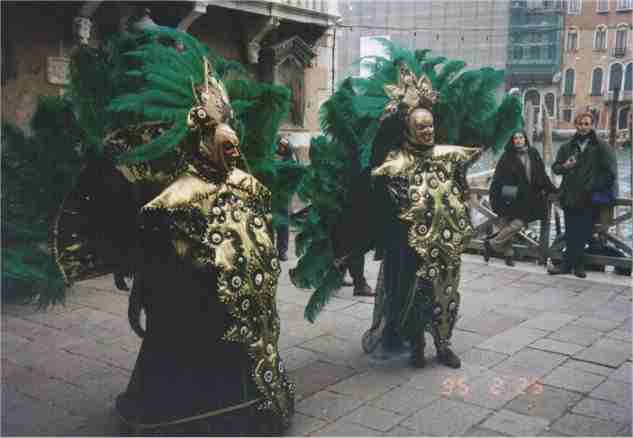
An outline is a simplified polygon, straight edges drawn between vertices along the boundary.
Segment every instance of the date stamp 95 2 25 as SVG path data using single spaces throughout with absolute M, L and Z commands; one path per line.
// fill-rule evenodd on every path
M 488 387 L 488 394 L 492 397 L 505 397 L 510 396 L 512 397 L 524 394 L 537 395 L 543 393 L 543 385 L 539 379 L 531 377 L 512 377 L 501 375 L 493 378 Z M 447 378 L 442 382 L 440 394 L 444 397 L 448 397 L 455 394 L 465 398 L 472 391 L 465 378 L 456 376 Z

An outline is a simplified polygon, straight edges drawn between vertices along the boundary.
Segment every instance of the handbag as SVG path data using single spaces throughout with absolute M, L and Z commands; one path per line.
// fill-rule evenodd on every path
M 518 186 L 514 185 L 505 185 L 501 187 L 501 198 L 503 202 L 507 205 L 512 204 L 516 200 L 518 193 Z

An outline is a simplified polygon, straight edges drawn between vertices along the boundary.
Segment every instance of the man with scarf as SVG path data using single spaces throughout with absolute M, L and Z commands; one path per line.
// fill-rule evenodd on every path
M 560 189 L 560 203 L 564 212 L 566 250 L 560 267 L 553 267 L 547 270 L 551 275 L 573 273 L 580 278 L 586 278 L 583 260 L 584 249 L 591 237 L 593 226 L 599 214 L 600 207 L 611 206 L 615 197 L 617 176 L 617 163 L 613 153 L 607 144 L 599 140 L 593 126 L 593 114 L 584 111 L 575 118 L 576 133 L 571 141 L 561 146 L 552 167 L 554 173 L 563 177 Z

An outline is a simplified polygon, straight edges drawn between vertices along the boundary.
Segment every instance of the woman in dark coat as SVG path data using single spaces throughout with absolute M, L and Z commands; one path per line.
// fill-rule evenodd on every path
M 485 249 L 484 258 L 488 260 L 492 251 L 501 253 L 505 257 L 507 266 L 514 266 L 513 257 L 512 239 L 524 227 L 530 222 L 544 219 L 546 215 L 547 199 L 548 194 L 558 191 L 545 172 L 544 164 L 537 150 L 531 146 L 524 131 L 517 131 L 512 136 L 506 147 L 505 151 L 497 164 L 490 188 L 490 199 L 493 211 L 500 216 L 500 228 L 498 233 L 484 242 Z

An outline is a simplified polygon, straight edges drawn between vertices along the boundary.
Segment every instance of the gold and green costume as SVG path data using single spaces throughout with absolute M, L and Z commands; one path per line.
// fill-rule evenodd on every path
M 411 341 L 425 330 L 430 330 L 437 345 L 447 344 L 450 339 L 460 304 L 459 285 L 460 257 L 473 232 L 460 175 L 466 164 L 479 154 L 479 149 L 455 146 L 437 145 L 422 151 L 409 148 L 390 152 L 384 163 L 372 171 L 372 176 L 386 188 L 395 217 L 384 231 L 386 236 L 390 236 L 392 243 L 387 246 L 377 290 L 378 295 L 372 327 L 365 335 L 363 345 L 367 352 L 373 351 L 380 337 L 385 334 L 387 343 L 396 344 L 400 341 Z

